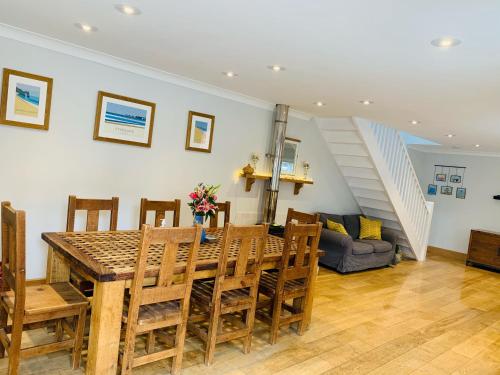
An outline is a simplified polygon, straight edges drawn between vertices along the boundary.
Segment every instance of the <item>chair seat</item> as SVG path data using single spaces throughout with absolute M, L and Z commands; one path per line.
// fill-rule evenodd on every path
M 177 301 L 167 301 L 169 302 L 164 302 L 140 306 L 139 310 L 139 314 L 137 324 L 140 325 L 144 325 L 164 321 L 168 319 L 172 319 L 176 317 L 180 317 L 181 312 L 179 304 Z M 128 323 L 128 306 L 126 306 L 123 312 L 122 319 L 124 323 Z
M 191 296 L 199 302 L 208 306 L 212 306 L 212 300 L 214 285 L 214 281 L 194 281 Z M 250 297 L 247 291 L 243 289 L 235 289 L 237 290 L 226 291 L 222 293 L 221 298 L 221 307 L 228 307 L 242 305 L 250 303 L 254 300 Z
M 69 283 L 65 282 L 59 283 L 45 284 L 34 286 L 26 286 L 25 315 L 34 315 L 82 307 L 88 304 L 88 299 Z M 15 297 L 13 291 L 8 291 L 1 294 L 2 300 L 9 309 L 9 314 L 13 314 L 14 310 Z
M 276 293 L 276 289 L 278 281 L 279 272 L 262 272 L 260 279 L 259 286 L 259 292 L 271 297 Z M 306 287 L 302 281 L 296 280 L 290 280 L 285 282 L 284 288 L 283 290 L 285 295 L 288 294 L 293 294 L 299 292 L 306 292 Z

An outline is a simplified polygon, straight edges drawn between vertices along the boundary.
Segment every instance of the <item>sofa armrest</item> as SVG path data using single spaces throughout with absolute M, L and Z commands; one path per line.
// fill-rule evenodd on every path
M 333 251 L 345 254 L 352 254 L 353 239 L 348 235 L 346 235 L 324 228 L 321 233 L 319 248 L 327 252 L 329 251 Z
M 400 236 L 400 233 L 397 231 L 393 229 L 383 227 L 382 230 L 382 240 L 389 242 L 395 246 L 396 243 Z

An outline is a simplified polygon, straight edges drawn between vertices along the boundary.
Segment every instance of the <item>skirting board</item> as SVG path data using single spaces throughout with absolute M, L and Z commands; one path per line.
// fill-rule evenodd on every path
M 428 246 L 428 249 L 427 254 L 430 255 L 437 255 L 463 262 L 465 262 L 467 255 L 466 253 L 462 253 L 451 250 L 436 247 L 432 246 Z

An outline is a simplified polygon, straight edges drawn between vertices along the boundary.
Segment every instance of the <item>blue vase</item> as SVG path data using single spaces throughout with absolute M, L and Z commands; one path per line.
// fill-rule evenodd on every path
M 195 225 L 198 224 L 203 225 L 204 221 L 204 216 L 198 215 L 194 215 L 194 220 L 193 224 Z M 201 239 L 200 243 L 204 243 L 206 240 L 206 232 L 204 228 L 202 230 Z

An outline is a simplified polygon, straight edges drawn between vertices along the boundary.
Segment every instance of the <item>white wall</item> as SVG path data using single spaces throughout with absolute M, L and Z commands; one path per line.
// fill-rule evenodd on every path
M 263 189 L 263 181 L 257 181 L 250 193 L 245 193 L 243 181 L 236 177 L 239 170 L 248 160 L 251 152 L 258 152 L 264 158 L 272 123 L 272 112 L 230 100 L 196 91 L 66 55 L 0 37 L 0 68 L 11 68 L 54 78 L 53 95 L 50 128 L 48 132 L 0 125 L 0 200 L 10 200 L 15 208 L 27 211 L 27 273 L 29 278 L 44 277 L 47 245 L 40 239 L 41 232 L 65 230 L 67 195 L 98 198 L 120 197 L 119 229 L 137 228 L 140 198 L 161 199 L 182 198 L 181 225 L 191 225 L 192 218 L 186 203 L 188 194 L 197 182 L 222 184 L 219 199 L 232 201 L 232 221 L 236 223 L 255 223 L 260 213 L 260 200 Z M 310 175 L 315 179 L 315 185 L 304 186 L 299 196 L 293 196 L 293 184 L 281 184 L 278 218 L 283 221 L 288 207 L 309 211 L 319 210 L 342 213 L 358 211 L 357 206 L 314 122 L 290 117 L 288 135 L 302 140 L 299 159 L 309 161 L 311 165 Z M 92 136 L 98 89 L 157 103 L 152 149 L 93 141 Z M 216 115 L 212 154 L 184 150 L 188 110 Z
M 426 198 L 431 201 L 435 202 L 434 213 L 429 241 L 429 245 L 464 253 L 467 252 L 469 237 L 471 229 L 486 229 L 500 232 L 500 201 L 493 200 L 491 196 L 500 194 L 500 158 L 496 157 L 428 153 L 414 150 L 409 151 Z M 456 199 L 454 187 L 453 196 L 441 195 L 439 189 L 436 196 L 426 195 L 428 184 L 433 183 L 434 165 L 449 165 L 466 167 L 464 186 L 467 190 L 466 199 Z

